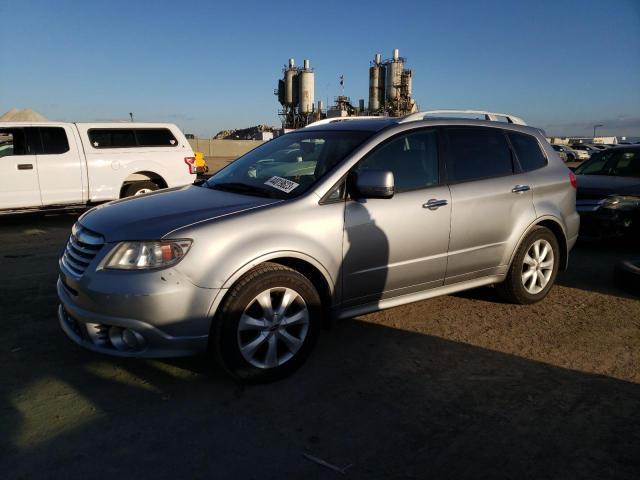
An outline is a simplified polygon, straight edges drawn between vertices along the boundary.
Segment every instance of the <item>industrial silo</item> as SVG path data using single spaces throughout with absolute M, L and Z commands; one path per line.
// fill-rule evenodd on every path
M 301 113 L 310 113 L 313 111 L 314 103 L 314 72 L 310 69 L 309 60 L 304 59 L 304 68 L 298 72 L 299 92 L 299 109 Z
M 386 72 L 385 84 L 386 90 L 386 98 L 388 102 L 396 99 L 400 96 L 400 87 L 402 83 L 402 76 L 404 65 L 404 60 L 400 58 L 398 49 L 393 49 L 393 57 L 391 61 L 386 62 L 385 68 Z
M 383 101 L 384 87 L 385 77 L 384 68 L 381 64 L 381 55 L 376 53 L 374 61 L 369 70 L 369 109 L 372 113 L 377 111 L 381 108 Z
M 295 62 L 293 58 L 289 58 L 289 67 L 285 70 L 284 87 L 284 105 L 293 106 L 297 103 L 296 78 L 298 72 L 295 66 Z

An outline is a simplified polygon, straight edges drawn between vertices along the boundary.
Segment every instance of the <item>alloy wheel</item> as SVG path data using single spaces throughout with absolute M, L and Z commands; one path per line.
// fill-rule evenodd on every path
M 554 258 L 553 249 L 550 243 L 544 239 L 537 239 L 530 247 L 524 256 L 522 268 L 522 284 L 527 292 L 534 295 L 540 293 L 547 285 L 553 273 L 554 265 Z
M 286 287 L 275 287 L 263 291 L 250 302 L 244 310 L 238 323 L 237 339 L 240 352 L 245 360 L 255 367 L 265 369 L 278 367 L 293 358 L 303 345 L 309 329 L 309 312 L 305 301 L 297 291 Z

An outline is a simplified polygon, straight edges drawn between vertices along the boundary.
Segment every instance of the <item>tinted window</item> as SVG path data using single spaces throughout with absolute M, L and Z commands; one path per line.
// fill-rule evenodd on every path
M 42 154 L 61 154 L 69 151 L 69 146 L 67 136 L 63 127 L 41 127 L 40 130 L 42 145 Z
M 91 144 L 95 148 L 117 148 L 136 147 L 136 142 L 134 132 L 132 129 L 91 129 L 88 133 Z
M 450 153 L 447 169 L 448 178 L 450 182 L 459 182 L 508 175 L 513 173 L 511 154 L 507 141 L 501 130 L 486 128 L 453 128 L 447 129 Z
M 530 135 L 510 132 L 508 135 L 511 142 L 515 150 L 520 165 L 524 171 L 531 171 L 542 167 L 546 165 L 546 159 L 536 138 Z
M 142 130 L 138 129 L 135 132 L 139 146 L 177 146 L 177 141 L 171 132 L 167 129 L 146 129 Z
M 357 167 L 358 171 L 370 169 L 392 171 L 394 175 L 395 188 L 396 192 L 401 192 L 433 186 L 439 183 L 438 153 L 437 144 L 437 132 L 433 130 L 423 130 L 398 137 L 384 144 L 364 159 Z

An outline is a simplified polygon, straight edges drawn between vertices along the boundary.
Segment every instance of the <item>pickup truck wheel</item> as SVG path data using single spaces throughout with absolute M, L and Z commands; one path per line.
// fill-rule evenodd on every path
M 515 255 L 505 281 L 495 286 L 498 292 L 505 300 L 512 303 L 523 304 L 531 304 L 542 300 L 549 292 L 555 280 L 559 268 L 560 254 L 558 242 L 554 234 L 545 227 L 539 226 L 534 228 L 524 240 Z
M 148 193 L 159 189 L 158 185 L 152 182 L 147 180 L 148 181 L 139 181 L 131 183 L 126 189 L 124 197 L 136 196 Z
M 211 344 L 223 368 L 234 377 L 245 382 L 260 383 L 280 379 L 292 373 L 303 364 L 310 353 L 318 337 L 321 320 L 321 303 L 319 295 L 311 282 L 299 272 L 279 264 L 265 263 L 251 271 L 230 289 L 212 326 Z

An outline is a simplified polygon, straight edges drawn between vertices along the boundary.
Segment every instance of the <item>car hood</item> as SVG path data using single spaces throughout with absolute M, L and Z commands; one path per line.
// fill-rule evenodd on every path
M 277 203 L 283 200 L 231 193 L 198 186 L 188 186 L 178 188 L 162 190 L 152 193 L 115 201 L 101 205 L 85 213 L 79 220 L 80 224 L 86 228 L 102 235 L 107 243 L 128 240 L 146 240 L 159 239 L 176 229 L 198 222 L 210 220 Z
M 577 182 L 578 187 L 577 192 L 577 198 L 585 198 L 602 197 L 615 194 L 624 195 L 640 195 L 640 178 L 600 175 L 577 175 Z

